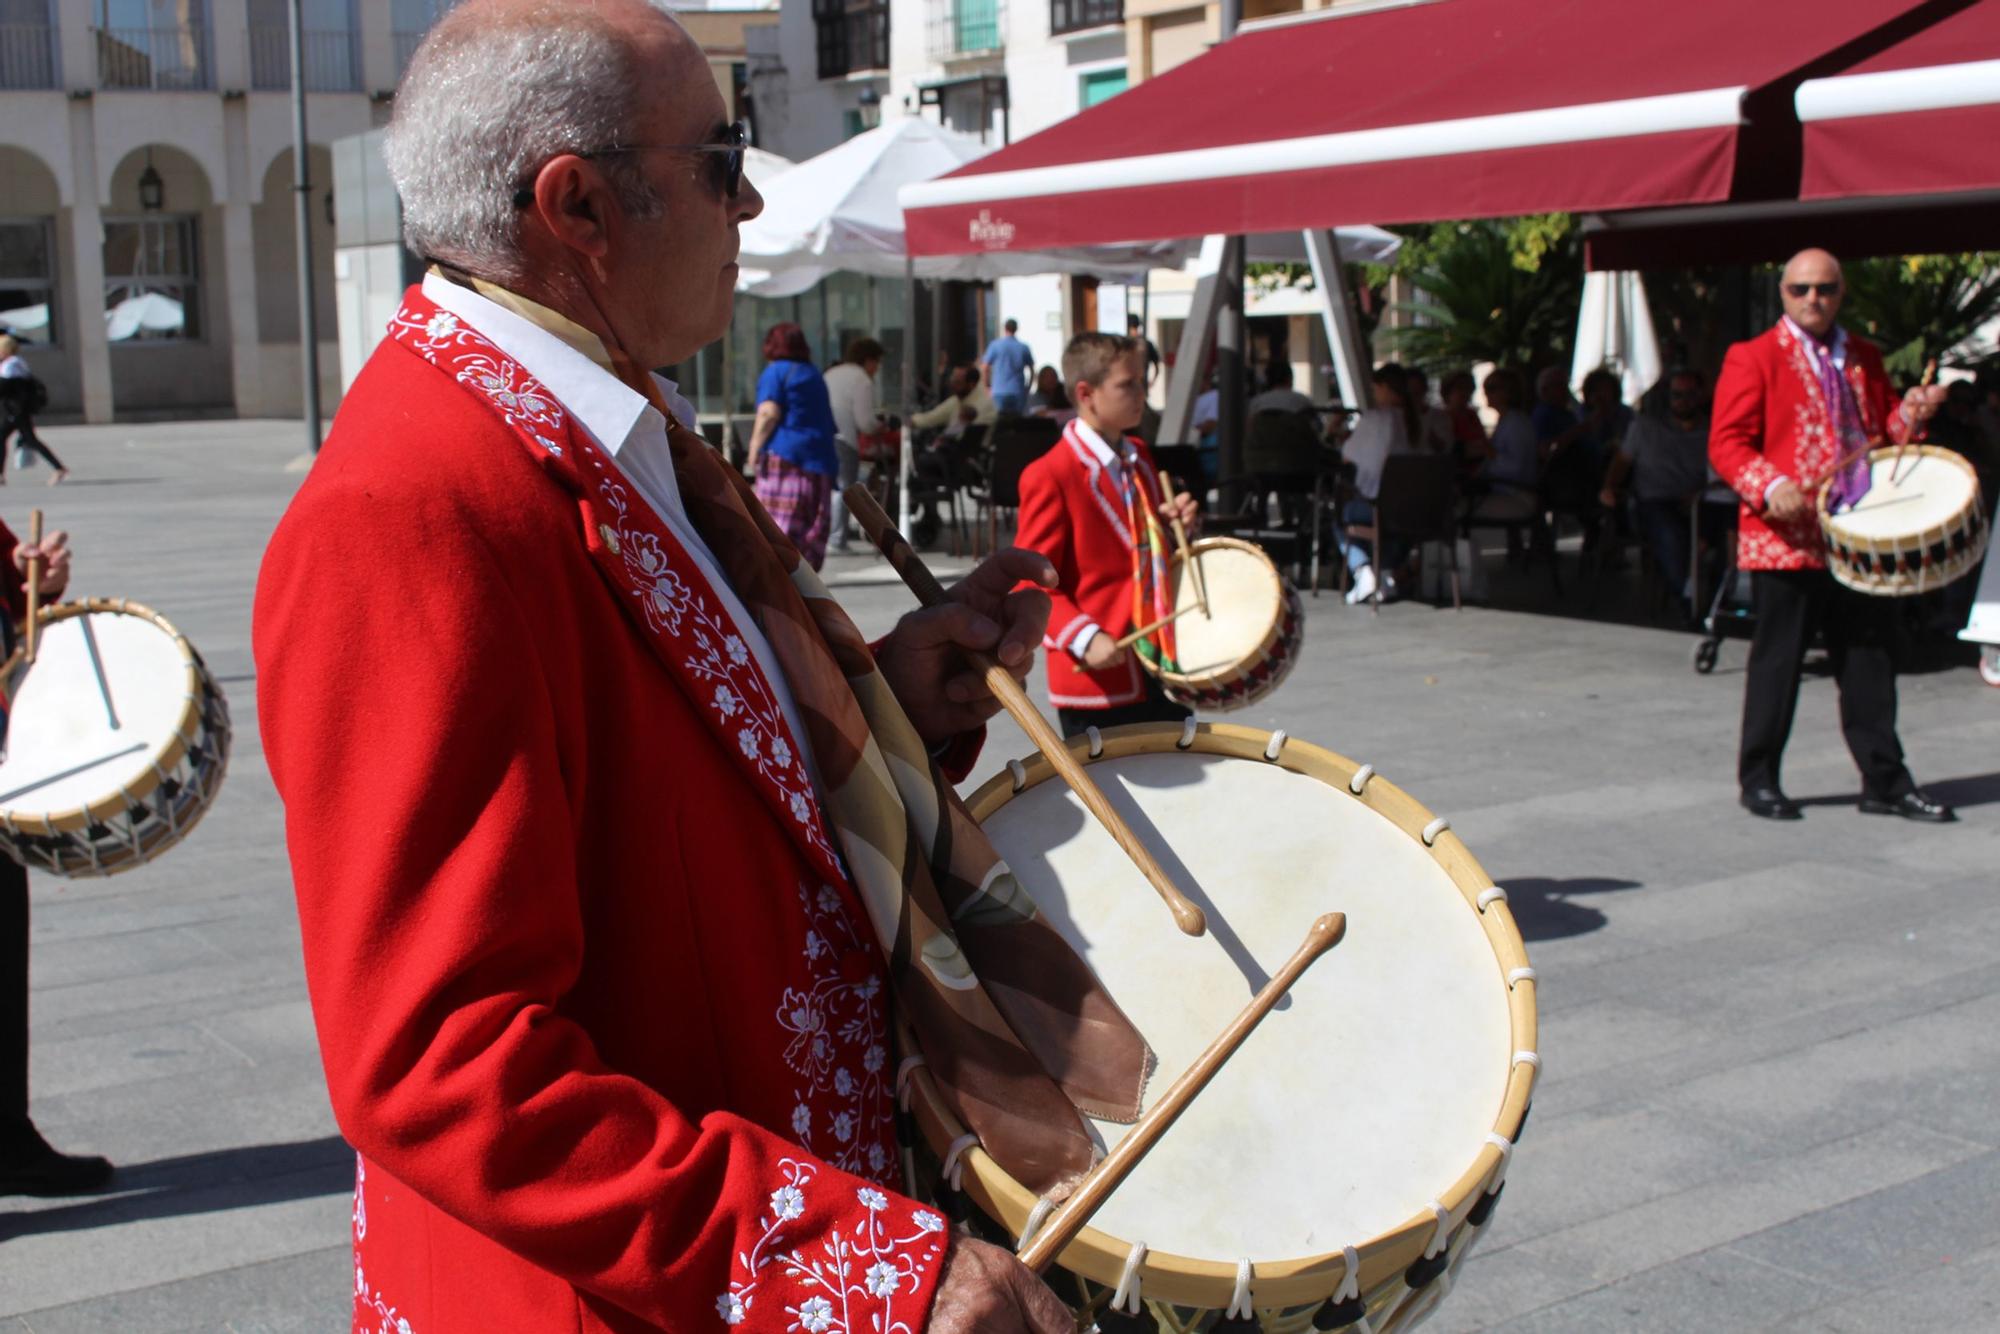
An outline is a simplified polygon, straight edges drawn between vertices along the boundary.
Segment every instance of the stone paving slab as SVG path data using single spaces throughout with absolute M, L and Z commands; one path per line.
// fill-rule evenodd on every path
M 1504 570 L 1495 581 L 1530 609 L 1443 611 L 1405 602 L 1371 614 L 1308 596 L 1305 653 L 1285 688 L 1227 721 L 1274 728 L 1365 761 L 1444 815 L 1509 897 L 1539 972 L 1545 1074 L 1496 1219 L 1429 1331 L 2000 1329 L 2000 1035 L 2000 697 L 1964 666 L 1902 678 L 1901 731 L 1920 779 L 1964 808 L 1961 826 L 1932 830 L 1858 815 L 1831 681 L 1807 678 L 1785 776 L 1809 817 L 1793 827 L 1753 821 L 1735 809 L 1732 772 L 1745 645 L 1726 643 L 1713 676 L 1690 670 L 1691 635 L 1584 619 Z M 108 1153 L 123 1166 L 118 1194 L 92 1201 L 0 1200 L 0 1334 L 80 1330 L 329 1330 L 345 1328 L 350 1159 L 331 1118 L 305 1000 L 279 808 L 258 743 L 248 616 L 258 557 L 294 486 L 294 423 L 204 422 L 52 430 L 76 482 L 45 490 L 32 470 L 0 489 L 0 516 L 20 531 L 31 503 L 75 536 L 78 595 L 128 596 L 164 611 L 197 644 L 229 693 L 237 728 L 229 779 L 199 831 L 159 862 L 105 882 L 34 879 L 34 1113 L 63 1147 Z M 837 558 L 831 580 L 868 634 L 886 632 L 910 599 L 879 561 Z M 1028 749 L 1017 727 L 997 721 L 975 783 Z

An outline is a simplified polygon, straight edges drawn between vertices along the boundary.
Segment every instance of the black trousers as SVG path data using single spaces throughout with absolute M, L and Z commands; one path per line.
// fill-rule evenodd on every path
M 1104 709 L 1063 707 L 1058 710 L 1060 730 L 1065 738 L 1081 735 L 1090 727 L 1107 728 L 1131 723 L 1154 722 L 1180 723 L 1192 714 L 1191 710 L 1168 699 L 1155 679 L 1149 676 L 1145 678 L 1147 697 L 1136 703 Z
M 1859 594 L 1840 585 L 1825 571 L 1754 571 L 1753 588 L 1756 622 L 1748 664 L 1738 778 L 1743 789 L 1778 786 L 1782 756 L 1794 719 L 1803 659 L 1816 630 L 1824 630 L 1839 691 L 1841 725 L 1847 745 L 1861 773 L 1864 795 L 1892 800 L 1914 788 L 1895 729 L 1897 700 L 1892 648 L 1896 629 L 1894 600 Z
M 19 446 L 38 452 L 49 466 L 59 471 L 63 470 L 63 464 L 34 431 L 32 416 L 16 407 L 0 408 L 0 477 L 5 475 L 7 458 L 6 450 L 10 438 L 17 432 Z
M 29 902 L 26 869 L 4 855 L 0 855 L 0 1138 L 28 1118 L 28 986 Z

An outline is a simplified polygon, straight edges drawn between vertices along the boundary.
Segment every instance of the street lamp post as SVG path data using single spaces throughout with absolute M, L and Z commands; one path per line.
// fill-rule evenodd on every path
M 288 0 L 288 16 L 291 53 L 291 90 L 294 142 L 294 183 L 302 364 L 304 399 L 304 419 L 309 454 L 316 454 L 320 446 L 321 414 L 313 259 L 311 204 L 305 87 L 302 0 Z

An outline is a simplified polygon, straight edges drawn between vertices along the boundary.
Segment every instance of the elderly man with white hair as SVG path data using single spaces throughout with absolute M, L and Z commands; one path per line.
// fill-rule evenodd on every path
M 308 982 L 334 1113 L 356 1152 L 354 1330 L 448 1331 L 1068 1331 L 1070 1312 L 1007 1252 L 952 1233 L 939 1210 L 904 1195 L 893 1101 L 902 1076 L 887 1004 L 923 1046 L 932 1080 L 996 1157 L 1053 1191 L 1089 1167 L 1092 1144 L 1076 1104 L 1135 1113 L 1150 1053 L 1045 921 L 998 889 L 1006 870 L 953 795 L 996 705 L 964 654 L 985 651 L 1025 674 L 1048 617 L 1046 560 L 1004 551 L 871 648 L 734 473 L 695 434 L 675 386 L 645 369 L 679 362 L 723 332 L 731 310 L 738 226 L 762 208 L 702 53 L 661 2 L 469 0 L 428 35 L 399 91 L 387 147 L 412 247 L 434 264 L 351 389 L 317 464 L 273 537 L 260 578 L 254 624 L 263 740 L 286 814 Z

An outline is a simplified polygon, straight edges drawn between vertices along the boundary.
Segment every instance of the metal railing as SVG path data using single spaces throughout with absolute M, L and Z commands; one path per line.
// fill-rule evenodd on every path
M 0 24 L 0 90 L 54 89 L 58 86 L 53 27 L 46 24 Z
M 302 36 L 305 89 L 316 92 L 353 91 L 360 87 L 354 35 L 344 30 L 306 31 Z M 254 27 L 250 30 L 251 86 L 257 90 L 285 90 L 291 87 L 291 47 L 289 29 L 282 27 Z
M 929 31 L 929 53 L 933 59 L 956 59 L 1000 53 L 1005 48 L 1006 0 L 931 0 Z
M 95 28 L 100 86 L 107 89 L 142 89 L 167 90 L 208 89 L 211 85 L 208 31 L 202 24 L 144 28 Z
M 1124 0 L 1050 0 L 1050 28 L 1052 36 L 1122 23 L 1124 18 Z
M 857 71 L 889 68 L 890 4 L 885 0 L 814 0 L 818 78 L 838 78 Z

